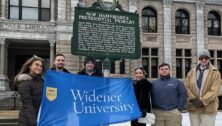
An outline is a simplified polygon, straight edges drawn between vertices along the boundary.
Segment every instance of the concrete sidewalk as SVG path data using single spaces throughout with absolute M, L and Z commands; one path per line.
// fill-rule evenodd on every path
M 17 120 L 18 118 L 19 110 L 0 110 L 0 126 L 2 126 L 4 125 L 1 125 L 1 120 Z M 182 126 L 190 126 L 189 121 L 189 117 L 188 113 L 184 113 L 182 114 L 183 116 L 183 122 Z M 219 111 L 217 115 L 216 122 L 216 126 L 222 126 L 222 111 Z M 127 121 L 125 124 L 127 125 L 131 125 L 130 124 L 128 121 L 129 124 L 127 124 Z M 125 126 L 124 123 L 123 122 L 123 125 L 120 126 Z M 5 124 L 4 126 L 7 126 Z
M 182 126 L 190 126 L 189 114 L 187 113 L 183 113 L 182 116 L 183 116 L 183 120 L 181 121 L 183 121 Z M 217 114 L 216 118 L 216 122 L 215 126 L 222 126 L 222 111 L 220 110 Z

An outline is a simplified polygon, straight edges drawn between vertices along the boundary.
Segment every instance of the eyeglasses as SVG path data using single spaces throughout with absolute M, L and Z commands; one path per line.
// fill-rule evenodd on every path
M 210 58 L 205 56 L 204 57 L 200 57 L 199 60 L 204 60 L 202 59 L 208 60 Z

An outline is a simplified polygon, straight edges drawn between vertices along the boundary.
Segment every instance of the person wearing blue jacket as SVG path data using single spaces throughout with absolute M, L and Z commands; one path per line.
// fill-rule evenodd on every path
M 156 118 L 154 126 L 182 126 L 182 118 L 181 111 L 184 107 L 186 103 L 186 97 L 187 99 L 185 87 L 183 83 L 177 79 L 170 76 L 170 68 L 169 64 L 165 63 L 164 63 L 159 66 L 159 74 L 160 78 L 157 78 L 159 79 L 153 81 L 153 85 L 151 90 L 151 94 L 153 110 L 154 113 Z

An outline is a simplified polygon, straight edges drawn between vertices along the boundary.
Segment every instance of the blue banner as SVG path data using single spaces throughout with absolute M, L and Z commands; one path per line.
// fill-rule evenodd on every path
M 125 78 L 109 78 L 95 77 L 85 76 L 53 71 L 47 71 L 45 78 L 43 96 L 41 107 L 39 114 L 38 121 L 38 126 L 98 126 L 102 124 L 109 124 L 131 120 L 138 118 L 141 114 L 137 103 L 133 89 L 132 80 Z

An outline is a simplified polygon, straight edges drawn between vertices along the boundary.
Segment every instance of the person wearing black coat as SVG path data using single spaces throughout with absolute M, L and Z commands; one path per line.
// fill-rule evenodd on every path
M 83 75 L 92 76 L 103 77 L 103 76 L 102 72 L 98 71 L 95 66 L 96 64 L 96 63 L 94 59 L 90 57 L 86 57 L 84 61 L 84 68 L 79 72 L 78 73 L 78 74 Z
M 43 76 L 45 69 L 45 67 L 43 59 L 39 57 L 35 56 L 34 56 L 28 60 L 27 61 L 22 67 L 20 71 L 15 78 L 14 82 L 18 89 L 18 94 L 19 92 L 21 103 L 22 101 L 22 106 L 19 113 L 18 122 L 18 126 L 36 126 L 37 124 L 37 118 L 41 102 L 42 98 L 43 88 Z
M 134 87 L 134 91 L 136 96 L 137 102 L 139 106 L 140 110 L 142 113 L 141 117 L 145 117 L 146 115 L 146 113 L 150 113 L 151 111 L 150 94 L 152 84 L 145 78 L 145 74 L 146 74 L 144 69 L 141 67 L 139 67 L 134 70 L 134 75 L 135 77 L 133 85 Z M 132 121 L 131 122 L 131 126 L 146 126 L 146 124 L 140 123 L 139 123 L 137 119 Z

